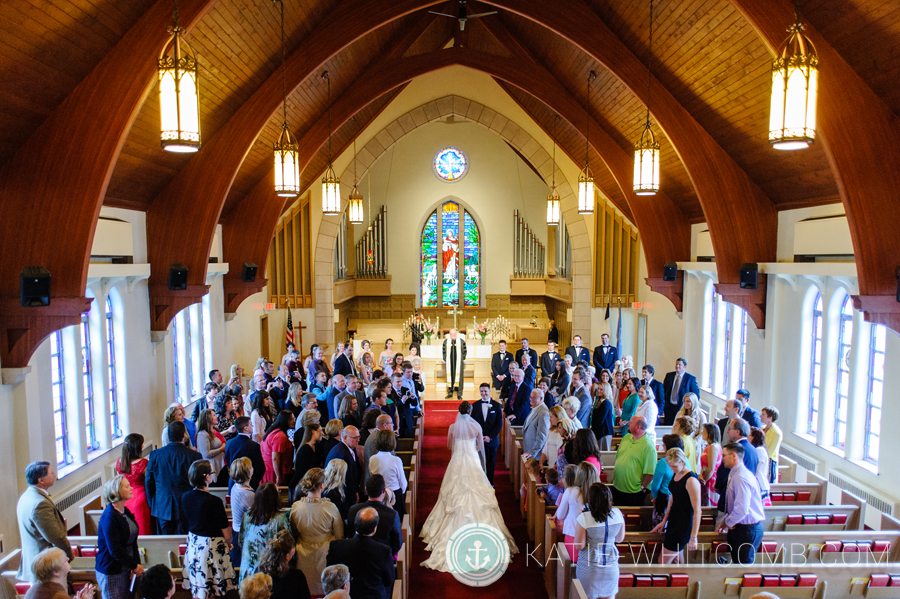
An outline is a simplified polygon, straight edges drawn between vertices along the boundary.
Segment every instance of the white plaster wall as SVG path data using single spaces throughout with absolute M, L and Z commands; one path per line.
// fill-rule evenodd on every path
M 359 185 L 365 196 L 371 193 L 373 213 L 383 204 L 388 212 L 388 266 L 392 279 L 392 294 L 419 294 L 420 247 L 419 239 L 424 222 L 434 209 L 447 200 L 458 201 L 475 216 L 481 230 L 483 294 L 509 294 L 509 277 L 513 271 L 513 212 L 517 209 L 541 242 L 546 244 L 546 198 L 548 187 L 509 147 L 502 138 L 477 123 L 464 122 L 451 125 L 435 122 L 416 129 L 399 140 L 373 166 Z M 468 174 L 456 182 L 449 183 L 436 177 L 431 166 L 435 153 L 448 146 L 455 146 L 465 153 L 469 162 Z M 365 227 L 355 227 L 356 243 L 365 231 Z

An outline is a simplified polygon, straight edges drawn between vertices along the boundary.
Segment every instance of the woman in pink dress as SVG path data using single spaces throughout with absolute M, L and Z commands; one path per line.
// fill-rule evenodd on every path
M 142 456 L 144 437 L 139 434 L 133 433 L 126 436 L 122 445 L 122 454 L 116 465 L 116 471 L 127 479 L 132 488 L 132 498 L 126 501 L 125 505 L 134 516 L 138 526 L 139 535 L 150 535 L 154 533 L 151 523 L 151 515 L 145 488 L 145 473 L 148 460 Z
M 295 428 L 295 418 L 289 410 L 282 410 L 267 432 L 261 444 L 261 448 L 265 465 L 265 474 L 261 482 L 274 482 L 278 486 L 286 486 L 291 477 L 293 466 L 293 445 L 287 436 L 287 431 Z

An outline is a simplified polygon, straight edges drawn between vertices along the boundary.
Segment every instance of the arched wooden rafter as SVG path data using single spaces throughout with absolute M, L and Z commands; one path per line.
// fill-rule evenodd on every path
M 151 331 L 165 331 L 176 313 L 190 304 L 199 302 L 204 294 L 208 258 L 221 212 L 235 176 L 253 143 L 282 103 L 282 75 L 279 71 L 270 76 L 189 162 L 151 204 L 147 214 L 148 251 L 153 268 L 150 281 Z M 347 0 L 338 6 L 285 62 L 285 76 L 290 93 L 332 57 L 350 44 L 383 25 L 423 7 L 439 3 L 433 0 L 399 0 L 374 4 L 365 0 Z M 188 291 L 169 291 L 166 282 L 168 265 L 182 262 L 188 269 Z M 398 40 L 388 54 L 403 46 L 404 52 L 435 18 L 428 14 L 409 32 Z M 243 286 L 244 292 L 259 286 Z
M 764 328 L 765 277 L 757 290 L 739 289 L 739 268 L 742 263 L 773 261 L 775 255 L 776 213 L 772 203 L 738 165 L 712 138 L 674 97 L 657 82 L 652 97 L 653 113 L 685 165 L 703 207 L 716 251 L 720 293 L 729 301 L 745 307 L 759 328 Z M 250 145 L 277 107 L 276 81 L 273 77 L 263 85 L 207 146 L 205 153 L 195 157 L 153 204 L 148 215 L 148 229 L 151 246 L 152 263 L 164 265 L 175 262 L 188 263 L 191 281 L 206 275 L 206 261 L 217 221 L 231 181 Z M 576 0 L 561 0 L 550 7 L 538 0 L 485 0 L 485 4 L 501 7 L 533 20 L 577 45 L 608 68 L 639 96 L 646 82 L 647 70 L 590 8 Z M 371 15 L 366 15 L 363 23 L 357 23 L 359 14 L 348 21 L 349 32 L 342 32 L 337 19 L 330 19 L 288 61 L 288 85 L 292 90 L 309 74 L 300 65 L 321 64 L 339 42 L 334 39 L 354 39 L 373 28 Z M 165 309 L 155 297 L 151 288 L 152 330 L 164 330 L 175 311 Z M 209 231 L 207 236 L 193 234 L 193 248 L 179 247 L 175 241 L 185 242 L 186 230 L 195 230 Z M 171 210 L 185 211 L 191 211 L 175 224 L 164 217 Z M 157 290 L 161 285 L 162 274 L 157 266 Z M 203 198 L 209 203 L 193 202 L 192 198 Z M 421 7 L 433 4 L 422 0 Z
M 897 190 L 900 186 L 900 120 L 833 48 L 809 23 L 805 22 L 805 33 L 812 41 L 819 56 L 818 130 L 846 212 L 854 248 L 860 294 L 853 297 L 855 307 L 864 311 L 867 321 L 883 324 L 900 333 L 900 304 L 897 300 L 899 257 L 894 232 L 900 229 L 900 204 L 897 200 Z M 794 8 L 791 2 L 783 0 L 730 0 L 756 30 L 774 55 L 787 37 L 786 29 L 794 20 Z
M 547 70 L 533 63 L 474 51 L 458 47 L 421 55 L 383 61 L 366 72 L 332 107 L 332 120 L 338 128 L 372 101 L 391 90 L 421 75 L 454 65 L 460 65 L 475 69 L 516 86 L 543 102 L 579 131 L 583 131 L 584 109 Z M 673 301 L 677 310 L 681 310 L 681 284 L 662 284 L 662 266 L 666 260 L 690 260 L 690 230 L 684 215 L 664 193 L 654 197 L 635 196 L 631 188 L 632 156 L 622 148 L 592 119 L 592 145 L 610 170 L 626 198 L 641 235 L 648 266 L 648 283 Z M 226 218 L 223 224 L 223 251 L 226 262 L 240 264 L 247 260 L 264 266 L 267 262 L 270 242 L 284 207 L 273 191 L 270 171 Z M 317 118 L 316 123 L 299 142 L 301 169 L 305 167 L 326 141 L 328 133 L 323 119 Z M 256 291 L 241 283 L 236 272 L 229 281 L 226 277 L 226 311 L 235 311 L 240 302 Z
M 4 228 L 0 240 L 0 356 L 3 368 L 24 368 L 40 342 L 53 331 L 80 322 L 80 317 L 91 305 L 85 295 L 89 258 L 95 228 L 112 171 L 132 124 L 156 80 L 156 61 L 172 23 L 172 1 L 160 0 L 152 6 L 24 144 L 0 172 L 0 221 Z M 52 301 L 49 307 L 23 308 L 19 301 L 19 274 L 23 266 L 45 266 L 52 274 Z M 180 0 L 181 25 L 190 31 L 216 0 Z

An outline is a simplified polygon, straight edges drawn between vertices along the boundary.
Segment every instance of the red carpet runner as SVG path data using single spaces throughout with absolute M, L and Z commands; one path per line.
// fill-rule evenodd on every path
M 465 599 L 471 597 L 489 597 L 524 599 L 547 597 L 544 587 L 543 574 L 533 559 L 526 565 L 526 552 L 529 547 L 525 523 L 520 514 L 516 497 L 513 493 L 509 476 L 502 457 L 498 454 L 495 476 L 495 483 L 498 500 L 505 522 L 516 542 L 519 552 L 502 578 L 486 588 L 473 588 L 456 581 L 451 574 L 436 571 L 419 566 L 429 555 L 419 535 L 422 526 L 437 500 L 446 466 L 451 457 L 446 444 L 448 428 L 456 419 L 458 400 L 441 400 L 427 399 L 425 403 L 425 433 L 418 487 L 419 493 L 410 577 L 410 599 L 429 598 Z

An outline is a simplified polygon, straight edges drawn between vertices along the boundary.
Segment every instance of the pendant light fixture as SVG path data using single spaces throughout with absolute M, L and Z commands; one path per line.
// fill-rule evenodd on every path
M 595 71 L 591 70 L 588 77 L 587 84 L 586 129 L 586 138 L 585 165 L 579 176 L 578 183 L 578 210 L 579 214 L 589 214 L 593 213 L 594 201 L 594 183 L 592 173 L 589 167 L 589 131 L 590 117 L 589 112 L 591 83 L 596 77 Z
M 554 118 L 553 137 L 553 159 L 551 164 L 552 176 L 552 184 L 547 199 L 547 226 L 555 226 L 559 225 L 560 219 L 560 197 L 555 184 L 555 177 L 556 163 L 555 159 L 556 145 L 555 139 L 559 116 L 555 114 Z
M 284 5 L 283 0 L 272 0 L 280 5 L 281 17 L 282 74 L 283 100 L 283 122 L 282 131 L 278 139 L 273 146 L 274 156 L 275 192 L 280 197 L 295 197 L 300 194 L 299 150 L 296 140 L 289 130 L 286 118 L 286 91 L 285 68 L 286 56 L 284 22 Z
M 800 21 L 799 6 L 795 6 L 795 23 L 787 30 L 790 34 L 780 54 L 773 62 L 769 141 L 775 149 L 784 150 L 804 149 L 814 142 L 816 131 L 816 112 L 818 69 L 818 58 L 813 44 L 802 32 L 805 27 Z
M 350 224 L 362 224 L 364 220 L 363 197 L 358 187 L 357 168 L 356 136 L 354 137 L 353 144 L 354 159 L 353 163 L 354 169 L 354 183 L 349 195 L 348 214 Z M 355 122 L 356 118 L 354 117 L 351 119 Z
M 179 26 L 179 14 L 177 0 L 175 0 L 173 14 L 174 26 L 167 29 L 171 36 L 164 46 L 158 59 L 158 71 L 161 129 L 161 145 L 164 150 L 179 153 L 190 153 L 198 151 L 201 144 L 199 118 L 199 78 L 198 66 L 193 50 L 183 38 L 185 30 Z
M 331 132 L 330 107 L 331 109 L 330 94 L 330 78 L 327 70 L 323 72 L 322 77 L 327 82 L 328 114 L 328 166 L 322 181 L 322 209 L 323 215 L 336 215 L 340 214 L 340 182 L 335 173 L 332 161 Z
M 652 80 L 652 73 L 651 64 L 652 60 L 653 20 L 653 0 L 650 0 L 650 17 L 648 55 L 647 66 L 648 70 L 647 105 L 646 122 L 639 141 L 635 146 L 633 191 L 638 195 L 655 195 L 660 187 L 660 144 L 656 139 L 651 127 L 650 116 L 650 88 Z

